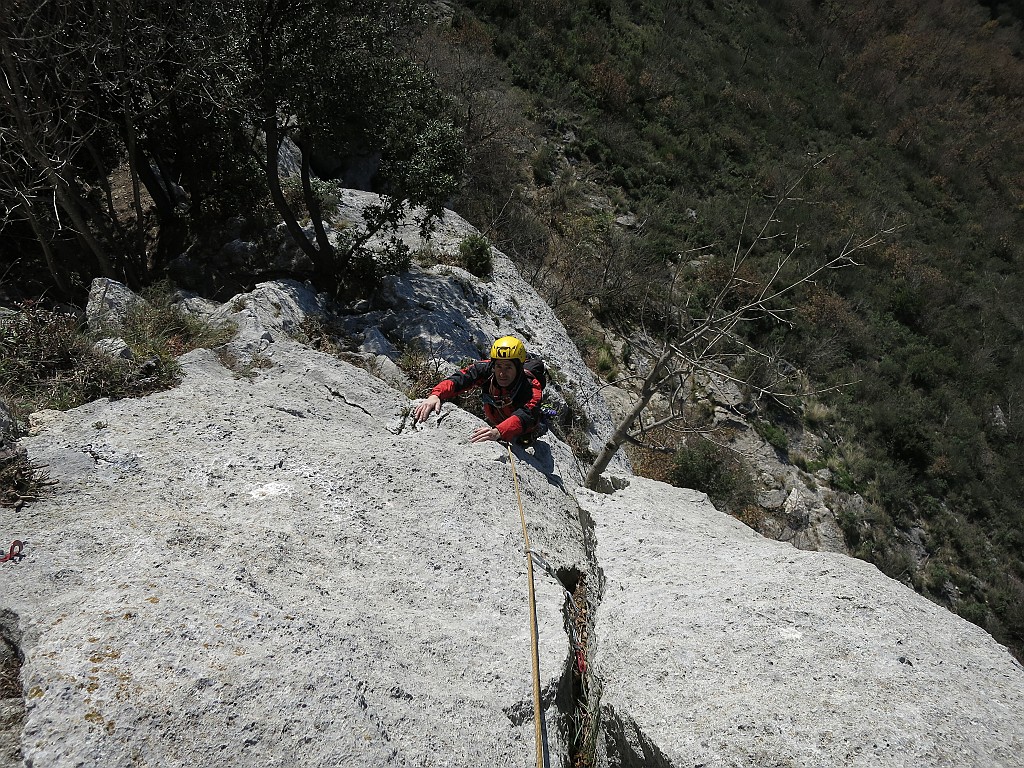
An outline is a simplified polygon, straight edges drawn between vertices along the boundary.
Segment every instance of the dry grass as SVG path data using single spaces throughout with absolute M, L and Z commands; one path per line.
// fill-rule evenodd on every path
M 43 409 L 66 410 L 103 397 L 116 398 L 137 397 L 172 387 L 180 380 L 177 356 L 198 347 L 211 347 L 222 344 L 235 335 L 234 327 L 211 327 L 173 307 L 173 295 L 168 284 L 149 288 L 117 332 L 134 354 L 132 361 L 111 357 L 92 349 L 98 336 L 85 330 L 75 316 L 45 308 L 38 302 L 26 302 L 0 323 L 0 398 L 17 421 Z M 0 446 L 0 505 L 17 508 L 34 499 L 52 482 L 21 448 Z
M 19 677 L 20 667 L 18 653 L 13 645 L 0 634 L 0 700 L 20 698 L 22 694 Z
M 42 466 L 32 462 L 24 448 L 13 446 L 1 446 L 0 451 L 0 507 L 5 507 L 18 509 L 26 503 L 37 500 L 42 493 L 54 483 L 43 470 Z

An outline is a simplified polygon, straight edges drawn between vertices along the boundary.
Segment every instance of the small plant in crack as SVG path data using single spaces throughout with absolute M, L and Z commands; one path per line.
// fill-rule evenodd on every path
M 595 764 L 597 729 L 597 706 L 598 696 L 594 694 L 588 660 L 591 617 L 589 608 L 587 580 L 578 570 L 560 572 L 559 579 L 566 591 L 564 610 L 565 627 L 570 643 L 571 657 L 570 661 L 571 699 L 569 718 L 569 752 L 573 768 L 589 768 Z

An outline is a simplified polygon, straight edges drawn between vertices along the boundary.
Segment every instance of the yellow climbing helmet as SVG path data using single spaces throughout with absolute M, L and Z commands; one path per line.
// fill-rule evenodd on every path
M 496 340 L 492 345 L 490 352 L 490 360 L 507 359 L 512 359 L 517 360 L 521 363 L 525 363 L 527 358 L 525 347 L 517 338 L 510 336 L 506 336 Z

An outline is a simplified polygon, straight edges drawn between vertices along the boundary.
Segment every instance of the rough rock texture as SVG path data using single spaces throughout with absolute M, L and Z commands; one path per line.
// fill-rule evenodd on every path
M 1024 669 L 986 633 L 881 574 L 869 564 L 837 554 L 806 552 L 762 537 L 711 507 L 704 495 L 641 478 L 630 478 L 611 496 L 578 489 L 575 496 L 593 519 L 597 544 L 596 559 L 605 577 L 591 662 L 603 684 L 602 705 L 609 766 L 805 767 L 951 766 L 1024 766 Z
M 418 267 L 387 279 L 375 302 L 377 310 L 351 318 L 348 324 L 351 332 L 369 334 L 379 331 L 397 347 L 415 347 L 453 364 L 487 355 L 492 341 L 502 335 L 515 335 L 524 341 L 530 353 L 540 355 L 555 366 L 557 372 L 549 378 L 550 396 L 561 390 L 589 420 L 590 450 L 598 452 L 614 427 L 610 411 L 600 393 L 601 384 L 584 363 L 576 347 L 553 312 L 501 251 L 492 248 L 493 271 L 490 279 L 483 280 L 458 267 L 438 265 L 426 270 Z M 455 213 L 446 209 L 427 240 L 423 238 L 411 220 L 398 231 L 398 236 L 415 253 L 428 252 L 436 256 L 455 254 L 464 238 L 479 231 Z M 337 216 L 344 221 L 359 222 L 363 208 L 379 199 L 375 194 L 341 189 Z M 629 463 L 621 453 L 612 460 L 611 471 L 629 471 Z
M 511 472 L 516 466 L 534 550 L 546 556 L 563 581 L 537 570 L 541 671 L 552 766 L 569 768 L 567 712 L 583 704 L 602 709 L 597 764 L 600 768 L 657 767 L 1024 766 L 1024 670 L 986 634 L 856 560 L 766 540 L 710 506 L 703 495 L 638 478 L 612 478 L 610 496 L 579 490 L 580 469 L 568 448 L 549 433 L 531 453 L 517 449 L 514 466 L 500 445 L 467 443 L 477 419 L 450 405 L 424 425 L 409 424 L 409 399 L 366 371 L 304 347 L 287 337 L 324 303 L 301 283 L 267 283 L 219 308 L 191 307 L 240 328 L 239 337 L 220 354 L 199 349 L 182 358 L 183 384 L 148 397 L 32 414 L 26 448 L 60 482 L 52 497 L 13 512 L 0 509 L 0 534 L 28 542 L 23 559 L 0 565 L 0 671 L 19 680 L 0 694 L 0 766 L 522 766 L 534 765 L 531 668 L 523 545 Z M 397 280 L 391 304 L 360 308 L 366 354 L 388 357 L 389 346 L 408 338 L 482 339 L 516 328 L 584 392 L 587 381 L 554 318 L 498 287 L 422 269 Z M 574 702 L 562 589 L 580 578 L 602 586 L 600 606 L 590 606 L 590 702 Z M 461 290 L 475 323 L 430 325 Z M 787 494 L 776 502 L 798 516 L 808 503 Z
M 86 313 L 89 326 L 95 330 L 119 331 L 127 318 L 129 312 L 144 300 L 121 283 L 107 278 L 96 278 L 91 282 Z
M 9 640 L 4 636 L 0 636 L 0 766 L 6 767 L 20 765 L 20 734 L 24 716 L 24 701 L 20 693 L 20 682 L 19 678 L 20 664 L 16 644 Z M 0 627 L 4 627 L 9 617 L 0 610 Z M 7 631 L 13 636 L 13 627 Z
M 16 617 L 27 711 L 21 742 L 24 760 L 33 767 L 86 765 L 518 766 L 531 764 L 533 748 L 531 673 L 523 543 L 507 451 L 498 444 L 470 445 L 466 438 L 477 419 L 450 407 L 439 418 L 413 430 L 403 415 L 410 401 L 362 370 L 281 339 L 269 342 L 272 366 L 238 378 L 206 350 L 181 358 L 187 376 L 178 388 L 139 399 L 97 403 L 33 420 L 38 434 L 23 443 L 61 482 L 55 497 L 23 509 L 12 529 L 29 543 L 24 560 L 0 569 L 0 607 Z M 586 570 L 577 508 L 556 473 L 540 471 L 542 459 L 520 452 L 516 465 L 529 515 L 532 544 L 558 568 Z M 540 650 L 553 753 L 560 762 L 559 720 L 551 704 L 568 658 L 559 583 L 539 573 Z

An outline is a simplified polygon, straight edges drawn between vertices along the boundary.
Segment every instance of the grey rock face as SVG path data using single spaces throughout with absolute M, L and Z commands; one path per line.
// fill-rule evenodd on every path
M 597 561 L 606 579 L 597 621 L 598 644 L 592 662 L 603 687 L 602 699 L 608 764 L 614 766 L 862 766 L 866 768 L 914 766 L 1024 766 L 1024 668 L 981 630 L 884 576 L 869 564 L 837 554 L 808 552 L 758 536 L 738 522 L 717 512 L 702 494 L 632 477 L 627 487 L 609 496 L 577 489 L 579 504 L 594 519 Z
M 282 179 L 299 175 L 301 167 L 301 152 L 291 139 L 286 137 L 281 143 L 278 153 L 278 171 Z
M 130 311 L 144 300 L 119 282 L 105 278 L 96 278 L 91 282 L 86 314 L 88 323 L 91 329 L 103 329 L 115 333 L 120 331 Z
M 273 365 L 249 379 L 235 377 L 209 351 L 194 351 L 180 360 L 187 375 L 179 388 L 137 400 L 101 401 L 37 422 L 39 433 L 23 444 L 61 482 L 54 498 L 26 507 L 9 530 L 31 543 L 22 562 L 0 569 L 0 606 L 16 617 L 24 663 L 22 681 L 27 710 L 20 749 L 33 767 L 84 765 L 520 766 L 530 764 L 533 743 L 530 648 L 523 546 L 508 453 L 497 444 L 472 445 L 466 438 L 478 420 L 455 408 L 414 429 L 405 416 L 410 401 L 364 371 L 287 341 L 274 341 Z M 555 474 L 541 472 L 538 458 L 521 452 L 515 467 L 529 515 L 531 542 L 557 569 L 587 570 L 577 507 Z M 564 755 L 553 703 L 569 654 L 561 610 L 562 587 L 539 575 L 540 653 L 554 755 Z

